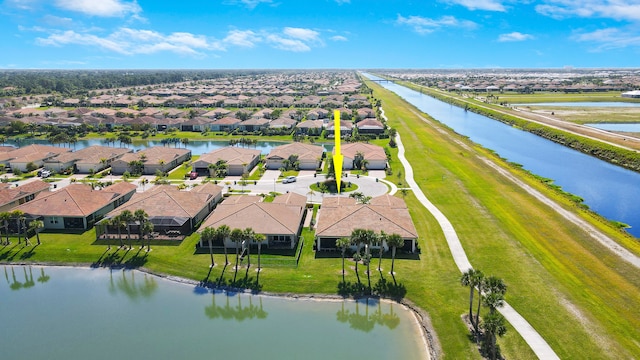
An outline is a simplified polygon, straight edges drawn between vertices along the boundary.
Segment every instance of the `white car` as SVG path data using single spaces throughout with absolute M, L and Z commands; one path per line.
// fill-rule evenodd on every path
M 296 182 L 296 180 L 297 180 L 295 176 L 288 176 L 282 180 L 282 182 L 283 184 Z

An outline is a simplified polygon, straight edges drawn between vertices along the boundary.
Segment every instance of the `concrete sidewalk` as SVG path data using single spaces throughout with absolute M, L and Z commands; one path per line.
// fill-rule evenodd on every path
M 456 232 L 451 223 L 441 211 L 428 200 L 413 178 L 413 171 L 411 166 L 404 156 L 405 150 L 398 133 L 396 139 L 398 150 L 398 157 L 405 169 L 405 178 L 408 184 L 413 190 L 417 198 L 436 219 L 442 229 L 455 262 L 461 272 L 465 272 L 472 267 L 468 259 Z M 503 307 L 498 309 L 505 318 L 509 322 L 528 344 L 538 358 L 548 360 L 560 359 L 550 346 L 534 328 L 514 309 L 505 301 Z

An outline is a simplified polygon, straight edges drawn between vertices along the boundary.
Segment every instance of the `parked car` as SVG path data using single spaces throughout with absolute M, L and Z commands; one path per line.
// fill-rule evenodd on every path
M 292 183 L 297 181 L 295 180 L 297 180 L 295 176 L 287 176 L 282 182 L 283 184 L 288 183 Z
M 41 169 L 38 173 L 40 177 L 45 178 L 49 177 L 51 175 L 51 171 L 44 169 L 42 171 Z
M 194 171 L 193 171 L 189 173 L 189 179 L 191 180 L 193 180 L 197 179 L 198 175 L 198 173 Z

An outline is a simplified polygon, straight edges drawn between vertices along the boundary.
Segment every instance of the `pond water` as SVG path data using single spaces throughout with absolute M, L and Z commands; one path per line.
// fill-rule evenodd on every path
M 217 149 L 230 146 L 229 141 L 215 140 L 192 140 L 185 147 L 192 151 L 192 155 L 201 155 Z M 245 145 L 238 144 L 237 147 L 242 147 L 261 150 L 261 154 L 268 154 L 273 148 L 288 143 L 279 141 L 259 141 L 255 144 Z M 101 139 L 91 139 L 87 140 L 79 140 L 70 148 L 77 150 L 96 145 L 109 146 L 119 146 L 119 142 L 107 144 Z M 164 146 L 177 147 L 173 144 L 167 146 L 158 140 L 138 140 L 127 146 L 137 151 L 154 146 Z M 32 144 L 38 144 L 51 145 L 47 140 L 37 139 L 23 139 L 18 141 L 10 139 L 5 142 L 6 145 L 21 146 Z M 331 151 L 334 144 L 322 144 L 320 143 L 316 145 L 322 146 L 327 151 Z M 182 143 L 176 145 L 179 148 L 185 148 Z M 69 146 L 68 144 L 55 146 Z
M 592 124 L 585 124 L 588 126 L 604 130 L 622 132 L 631 132 L 640 133 L 640 123 L 596 123 Z
M 559 107 L 640 107 L 640 102 L 549 102 L 547 103 L 532 103 L 514 104 L 511 105 L 515 106 L 519 106 L 523 107 L 530 106 Z
M 137 271 L 123 270 L 18 266 L 3 266 L 4 279 L 0 281 L 0 335 L 3 359 L 251 359 L 334 359 L 338 358 L 391 359 L 424 359 L 426 355 L 422 336 L 413 314 L 398 304 L 374 301 L 311 301 L 222 292 L 170 281 Z
M 450 127 L 458 133 L 469 137 L 472 141 L 495 151 L 502 157 L 519 164 L 534 174 L 551 179 L 566 191 L 581 197 L 592 210 L 611 220 L 619 221 L 631 226 L 627 231 L 636 237 L 640 237 L 640 173 L 634 172 L 587 155 L 530 133 L 512 127 L 498 121 L 449 104 L 397 84 L 382 82 L 380 85 L 395 93 L 435 119 Z M 368 74 L 364 75 L 373 79 L 381 79 Z

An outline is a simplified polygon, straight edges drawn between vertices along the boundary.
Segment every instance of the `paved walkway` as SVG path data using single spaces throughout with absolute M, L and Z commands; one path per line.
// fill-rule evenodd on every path
M 461 272 L 465 272 L 472 268 L 455 230 L 450 222 L 440 210 L 428 200 L 413 178 L 413 170 L 410 164 L 404 156 L 405 150 L 399 135 L 396 136 L 398 149 L 398 157 L 405 169 L 405 179 L 418 199 L 425 207 L 436 219 L 442 229 L 455 262 Z M 538 358 L 543 359 L 560 359 L 549 345 L 533 327 L 514 309 L 505 301 L 503 307 L 498 310 L 522 337 L 531 348 Z

